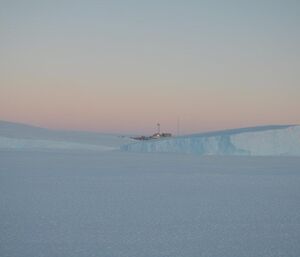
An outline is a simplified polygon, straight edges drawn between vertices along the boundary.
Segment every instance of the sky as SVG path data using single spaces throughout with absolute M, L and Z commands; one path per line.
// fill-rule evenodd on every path
M 155 132 L 157 121 L 161 124 L 161 131 L 183 134 L 231 128 L 271 124 L 300 124 L 300 0 L 220 1 L 166 1 L 162 0 L 142 1 L 120 0 L 98 1 L 86 0 L 78 1 L 50 0 L 28 1 L 0 0 L 0 119 L 31 124 L 49 128 L 139 134 Z

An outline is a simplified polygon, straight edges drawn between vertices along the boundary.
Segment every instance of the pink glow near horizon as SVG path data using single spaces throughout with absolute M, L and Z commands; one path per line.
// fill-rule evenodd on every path
M 285 103 L 273 103 L 274 110 L 268 105 L 264 105 L 263 97 L 252 107 L 251 103 L 232 102 L 231 96 L 228 100 L 223 96 L 215 97 L 206 95 L 198 97 L 194 95 L 185 95 L 191 101 L 177 99 L 173 96 L 158 97 L 154 95 L 148 95 L 145 99 L 139 95 L 130 94 L 122 100 L 124 96 L 107 98 L 83 90 L 82 94 L 68 91 L 58 90 L 52 90 L 52 93 L 48 92 L 33 96 L 33 92 L 26 95 L 24 91 L 19 97 L 15 95 L 11 98 L 10 97 L 1 99 L 1 108 L 0 113 L 1 119 L 27 123 L 55 129 L 65 129 L 86 130 L 103 132 L 126 133 L 151 133 L 155 131 L 158 120 L 162 126 L 162 130 L 177 133 L 178 118 L 180 122 L 180 133 L 182 134 L 221 129 L 269 124 L 284 124 L 297 123 L 297 118 L 298 108 L 292 108 L 287 111 L 285 107 Z M 51 95 L 59 92 L 60 97 Z

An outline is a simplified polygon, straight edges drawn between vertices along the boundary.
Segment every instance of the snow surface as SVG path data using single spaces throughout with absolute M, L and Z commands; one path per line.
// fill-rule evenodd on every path
M 240 257 L 300 257 L 300 157 L 201 157 L 194 155 L 170 154 L 144 154 L 120 152 L 52 152 L 0 151 L 0 257 L 30 257 L 34 256 L 53 257 L 87 257 L 91 256 L 106 257 L 126 257 L 130 256 L 147 257 L 217 257 L 221 256 Z
M 123 151 L 136 152 L 165 152 L 186 153 L 190 153 L 202 155 L 240 155 L 263 156 L 300 156 L 300 126 L 272 126 L 248 128 L 208 133 L 157 140 L 141 141 L 137 143 L 122 146 Z

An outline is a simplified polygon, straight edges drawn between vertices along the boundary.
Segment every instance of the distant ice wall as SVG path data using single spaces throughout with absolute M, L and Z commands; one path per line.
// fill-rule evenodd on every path
M 117 149 L 116 147 L 112 147 L 108 146 L 86 144 L 76 143 L 65 141 L 42 140 L 36 139 L 20 139 L 4 137 L 0 136 L 0 151 L 3 150 L 77 150 L 100 151 L 109 151 Z
M 128 137 L 115 135 L 105 134 L 92 132 L 70 131 L 66 131 L 52 130 L 23 124 L 4 121 L 0 121 L 0 151 L 5 150 L 75 150 L 102 151 L 119 150 L 120 146 L 124 144 L 128 144 L 133 141 L 133 140 Z
M 143 141 L 127 145 L 121 147 L 121 150 L 133 152 L 165 152 L 186 153 L 190 153 L 202 155 L 240 155 L 263 156 L 300 156 L 300 126 L 271 126 L 267 127 L 261 127 L 231 130 L 209 133 L 158 140 Z

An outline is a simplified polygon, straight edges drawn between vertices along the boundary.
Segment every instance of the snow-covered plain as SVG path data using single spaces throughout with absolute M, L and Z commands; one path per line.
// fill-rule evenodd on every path
M 300 257 L 300 157 L 290 157 L 200 156 L 196 154 L 166 153 L 137 153 L 96 149 L 92 150 L 52 147 L 50 152 L 40 147 L 23 148 L 1 147 L 0 152 L 0 257 L 63 257 L 67 256 L 82 257 L 90 256 L 109 257 L 183 257 L 215 256 L 242 257 Z M 90 137 L 98 137 L 97 146 L 117 146 L 117 142 L 127 144 L 129 139 L 109 136 L 112 142 L 104 135 L 102 144 L 99 136 L 94 134 Z M 30 135 L 25 138 L 17 127 L 15 137 L 4 133 L 0 127 L 0 135 L 9 138 L 30 140 Z M 59 141 L 89 145 L 86 133 L 80 143 L 67 137 L 53 140 Z M 39 140 L 52 140 L 52 136 L 43 136 Z M 32 134 L 31 140 L 37 140 Z

